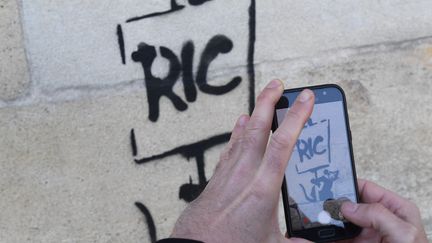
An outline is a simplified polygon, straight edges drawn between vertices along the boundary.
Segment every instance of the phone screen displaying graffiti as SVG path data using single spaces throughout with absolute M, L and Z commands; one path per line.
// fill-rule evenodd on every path
M 315 93 L 315 104 L 311 116 L 306 123 L 295 145 L 285 173 L 285 177 L 282 190 L 288 236 L 304 238 L 316 242 L 326 242 L 355 237 L 360 232 L 360 228 L 344 220 L 339 208 L 343 201 L 350 200 L 358 203 L 358 193 L 352 148 L 351 139 L 345 95 L 342 89 L 336 85 L 330 84 L 310 87 L 306 87 Z M 282 122 L 286 113 L 304 87 L 285 91 L 276 106 L 273 124 L 273 131 L 277 129 L 278 125 Z

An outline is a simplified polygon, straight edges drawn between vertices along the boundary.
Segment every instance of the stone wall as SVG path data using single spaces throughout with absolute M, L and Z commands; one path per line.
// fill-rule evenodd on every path
M 187 204 L 196 197 L 211 176 L 221 150 L 237 117 L 250 111 L 254 104 L 254 98 L 269 80 L 280 77 L 288 87 L 337 82 L 347 94 L 358 177 L 372 180 L 416 202 L 420 207 L 428 235 L 432 238 L 432 164 L 428 162 L 432 155 L 432 38 L 432 2 L 418 0 L 310 1 L 200 0 L 96 1 L 0 0 L 0 193 L 0 242 L 149 242 L 168 236 L 178 215 Z

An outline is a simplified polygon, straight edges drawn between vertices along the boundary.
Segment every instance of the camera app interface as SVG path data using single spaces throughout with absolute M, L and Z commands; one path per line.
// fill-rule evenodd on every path
M 315 104 L 313 113 L 307 122 L 295 146 L 285 174 L 287 182 L 291 220 L 293 230 L 299 230 L 308 229 L 325 225 L 334 225 L 340 227 L 344 227 L 344 222 L 339 210 L 342 201 L 349 200 L 357 202 L 353 177 L 347 130 L 345 120 L 344 109 L 342 101 L 333 101 L 331 102 Z M 279 109 L 276 111 L 278 123 L 280 125 L 288 109 Z

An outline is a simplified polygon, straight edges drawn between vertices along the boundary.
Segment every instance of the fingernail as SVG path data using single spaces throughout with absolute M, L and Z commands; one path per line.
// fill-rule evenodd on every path
M 303 90 L 300 94 L 298 98 L 300 102 L 304 102 L 303 103 L 308 101 L 311 97 L 311 93 L 310 92 L 312 91 L 308 90 Z
M 281 86 L 281 81 L 279 80 L 274 80 L 270 82 L 267 86 L 267 88 L 272 88 L 270 89 L 276 88 L 280 86 Z
M 359 205 L 350 201 L 346 201 L 348 202 L 343 203 L 342 208 L 342 212 L 351 213 L 355 212 L 357 210 L 358 206 Z

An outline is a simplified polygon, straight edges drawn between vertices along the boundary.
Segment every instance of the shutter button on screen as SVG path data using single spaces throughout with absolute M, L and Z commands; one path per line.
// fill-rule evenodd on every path
M 318 222 L 321 224 L 328 224 L 330 223 L 332 219 L 330 214 L 326 211 L 325 210 L 321 211 L 318 215 Z

